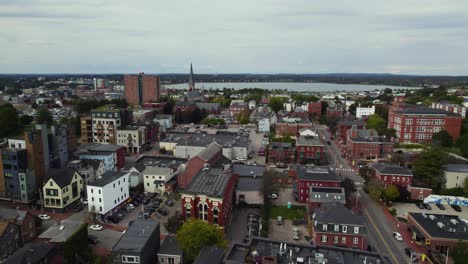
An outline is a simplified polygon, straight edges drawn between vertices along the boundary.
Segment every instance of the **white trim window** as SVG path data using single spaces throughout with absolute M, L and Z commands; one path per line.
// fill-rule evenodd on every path
M 354 234 L 359 234 L 359 227 L 354 227 Z
M 343 225 L 342 227 L 342 231 L 343 233 L 347 233 L 347 226 Z
M 320 240 L 324 243 L 326 243 L 328 238 L 328 236 L 326 235 L 322 235 L 322 240 Z
M 358 244 L 359 240 L 359 238 L 357 237 L 353 237 L 353 244 L 356 245 Z
M 333 239 L 334 244 L 337 244 L 339 240 L 339 237 L 338 236 L 334 236 L 334 241 Z
M 334 230 L 335 232 L 339 232 L 339 225 L 334 225 Z
M 139 256 L 132 256 L 122 255 L 121 260 L 122 258 L 122 263 L 140 263 L 140 259 Z
M 324 224 L 322 225 L 323 231 L 327 231 L 327 224 Z

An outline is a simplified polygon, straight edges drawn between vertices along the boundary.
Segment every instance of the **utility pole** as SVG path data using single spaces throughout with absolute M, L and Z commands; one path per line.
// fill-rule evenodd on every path
M 448 264 L 449 250 L 449 246 L 447 249 L 446 262 L 444 263 Z

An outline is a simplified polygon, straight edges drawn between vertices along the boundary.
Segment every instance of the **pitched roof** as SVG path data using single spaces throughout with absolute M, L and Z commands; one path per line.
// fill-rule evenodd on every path
M 146 245 L 146 243 L 156 230 L 157 229 L 157 233 L 159 233 L 159 222 L 150 218 L 148 219 L 136 219 L 133 223 L 127 230 L 117 243 L 113 246 L 112 251 L 114 252 L 122 250 L 125 251 L 129 251 L 140 252 Z
M 464 173 L 468 173 L 468 164 L 448 164 L 444 170 L 448 172 L 455 172 Z
M 101 175 L 101 177 L 90 183 L 88 183 L 88 186 L 103 187 L 108 184 L 116 180 L 125 176 L 129 175 L 129 173 L 128 172 L 108 171 Z
M 314 218 L 318 223 L 325 224 L 350 225 L 359 226 L 364 226 L 364 218 L 360 215 L 355 214 L 350 210 L 346 208 L 344 204 L 338 203 L 323 203 L 321 207 L 314 210 L 315 217 Z
M 4 264 L 23 264 L 38 263 L 52 253 L 55 247 L 55 245 L 51 243 L 39 242 L 34 242 L 32 243 L 28 243 L 23 246 L 16 251 L 5 260 Z
M 298 137 L 296 142 L 296 146 L 324 146 L 324 145 L 317 137 L 309 136 L 302 136 Z
M 386 175 L 398 175 L 413 176 L 413 173 L 408 168 L 399 166 L 399 165 L 394 164 L 380 163 L 375 163 L 371 164 L 371 168 L 372 167 L 381 174 Z
M 213 197 L 224 197 L 224 192 L 232 175 L 229 171 L 225 171 L 221 169 L 215 168 L 210 168 L 212 169 L 201 171 L 195 176 L 192 181 L 182 193 L 195 194 L 202 194 Z
M 16 224 L 21 225 L 26 216 L 28 212 L 26 211 L 19 210 L 7 208 L 5 207 L 0 207 L 0 219 L 3 219 L 9 221 L 14 221 Z
M 200 158 L 205 161 L 209 161 L 210 160 L 220 151 L 221 151 L 221 146 L 215 142 L 212 142 L 203 150 L 197 155 Z
M 222 260 L 224 256 L 224 249 L 214 246 L 209 246 L 202 248 L 202 249 L 193 263 L 194 264 L 217 264 L 222 263 Z
M 158 255 L 167 255 L 178 256 L 182 256 L 182 252 L 181 248 L 180 248 L 175 236 L 167 236 L 164 241 L 158 253 Z
M 58 185 L 62 188 L 70 184 L 72 180 L 75 173 L 81 176 L 75 169 L 71 168 L 64 168 L 60 169 L 54 168 L 50 168 L 47 172 L 47 180 L 51 179 Z

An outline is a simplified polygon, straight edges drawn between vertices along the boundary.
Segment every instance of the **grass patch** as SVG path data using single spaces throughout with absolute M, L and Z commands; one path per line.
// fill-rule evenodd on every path
M 277 217 L 278 216 L 282 216 L 284 220 L 285 219 L 291 220 L 298 219 L 304 219 L 306 211 L 306 210 L 305 206 L 301 206 L 295 205 L 290 207 L 292 208 L 288 210 L 287 206 L 273 206 L 271 207 L 270 216 L 271 219 L 276 219 Z

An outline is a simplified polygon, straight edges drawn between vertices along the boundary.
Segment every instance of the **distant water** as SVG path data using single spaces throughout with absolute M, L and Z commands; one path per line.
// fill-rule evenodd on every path
M 272 90 L 284 90 L 302 92 L 322 92 L 345 91 L 366 91 L 379 90 L 387 88 L 396 89 L 418 89 L 415 87 L 406 87 L 382 85 L 349 84 L 323 83 L 298 83 L 290 82 L 292 83 L 282 82 L 218 82 L 214 83 L 196 83 L 196 87 L 199 89 L 215 89 L 232 88 L 236 90 L 246 88 L 258 88 Z M 189 84 L 182 84 L 162 85 L 167 88 L 178 89 L 187 89 Z

